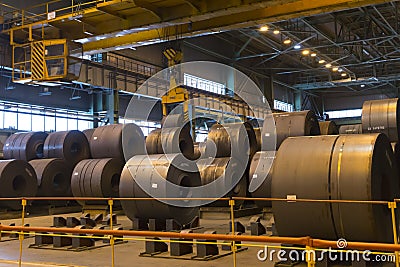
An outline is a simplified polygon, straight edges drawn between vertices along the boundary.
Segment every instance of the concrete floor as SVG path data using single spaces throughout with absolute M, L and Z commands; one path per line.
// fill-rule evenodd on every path
M 109 246 L 81 252 L 66 251 L 62 251 L 28 248 L 34 241 L 33 237 L 23 240 L 23 266 L 94 266 L 98 267 L 105 266 L 111 266 L 111 247 Z M 169 266 L 173 267 L 200 266 L 205 266 L 209 267 L 218 266 L 233 266 L 233 257 L 230 255 L 210 261 L 202 261 L 152 258 L 146 257 L 140 257 L 139 254 L 144 251 L 144 241 L 128 241 L 128 243 L 115 245 L 115 266 L 124 267 L 133 266 L 137 267 L 148 266 Z M 0 266 L 18 266 L 19 250 L 19 240 L 8 241 L 0 242 Z M 268 261 L 262 262 L 257 259 L 257 253 L 261 248 L 249 247 L 248 250 L 237 253 L 237 266 L 252 266 L 259 265 L 271 267 L 273 263 Z M 229 232 L 229 221 L 225 220 L 211 220 L 201 219 L 201 228 L 195 232 L 203 232 L 207 230 L 215 230 L 219 233 L 225 233 Z M 41 216 L 39 217 L 26 218 L 25 223 L 29 223 L 32 226 L 51 226 L 53 216 Z M 131 221 L 124 216 L 118 216 L 118 223 L 126 229 L 131 228 Z M 13 222 L 20 226 L 20 220 L 16 219 L 10 220 L 2 220 L 1 223 L 7 225 Z M 248 222 L 250 217 L 238 218 L 245 226 Z M 80 213 L 60 215 L 64 217 L 71 216 L 80 217 Z M 7 241 L 7 238 L 2 239 Z

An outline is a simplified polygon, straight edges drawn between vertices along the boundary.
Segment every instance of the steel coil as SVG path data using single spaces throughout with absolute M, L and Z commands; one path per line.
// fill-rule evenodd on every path
M 399 187 L 398 171 L 388 138 L 383 134 L 364 134 L 362 135 L 351 135 L 290 138 L 283 142 L 275 157 L 272 185 L 272 197 L 277 198 L 300 199 L 345 200 L 378 200 L 391 201 L 399 196 Z M 378 242 L 393 242 L 393 237 L 391 223 L 391 214 L 386 205 L 380 205 L 349 203 L 333 203 L 277 202 L 272 203 L 276 227 L 279 235 L 290 236 L 307 236 L 335 240 L 339 238 L 355 241 Z
M 38 187 L 37 196 L 42 197 L 62 197 L 71 196 L 71 179 L 72 167 L 68 163 L 61 159 L 36 159 L 29 162 L 34 169 L 36 174 Z
M 16 159 L 28 161 L 39 158 L 43 158 L 43 145 L 48 134 L 44 132 L 29 132 L 25 133 L 16 133 L 7 138 L 3 149 L 4 159 Z
M 362 134 L 362 125 L 360 124 L 351 124 L 349 125 L 341 125 L 339 128 L 339 134 Z
M 223 158 L 216 158 L 210 163 L 210 159 L 202 159 L 197 162 L 200 173 L 201 180 L 202 186 L 213 182 L 218 179 L 222 179 L 221 183 L 229 187 L 234 184 L 234 180 L 238 179 L 237 175 L 243 174 L 238 181 L 231 191 L 225 195 L 220 197 L 246 197 L 247 191 L 247 174 L 242 172 L 244 168 L 245 170 L 245 166 L 239 161 L 229 157 Z M 212 206 L 227 206 L 227 201 L 216 201 L 210 204 Z M 244 201 L 242 200 L 236 200 L 235 203 L 236 206 L 241 206 Z M 215 188 L 215 194 L 210 194 L 217 196 L 217 188 Z M 212 184 L 216 187 L 218 186 L 217 182 Z M 232 167 L 228 167 L 229 163 Z
M 128 124 L 116 124 L 98 127 L 94 131 L 90 140 L 90 150 L 93 158 L 117 158 L 125 161 L 136 155 L 144 154 L 144 147 L 145 139 L 142 130 L 136 124 L 130 123 Z
M 0 199 L 3 198 L 34 197 L 37 192 L 37 180 L 35 172 L 31 165 L 27 162 L 22 160 L 0 160 Z M 18 210 L 22 208 L 20 200 L 10 201 L 0 201 L 0 206 L 13 209 Z
M 68 131 L 54 132 L 49 134 L 44 143 L 44 148 L 43 150 L 44 154 L 44 158 L 58 158 L 63 159 L 67 162 L 72 166 L 73 166 L 78 162 L 89 157 L 89 146 L 87 140 L 85 136 L 82 132 L 75 130 Z
M 303 136 L 309 136 L 320 135 L 320 130 L 317 118 L 313 111 L 301 111 L 299 112 L 293 112 L 277 113 L 273 114 L 276 126 L 276 150 L 280 147 L 281 143 L 288 137 Z M 269 143 L 274 143 L 268 138 L 273 138 L 273 135 L 269 135 L 264 137 L 263 138 L 262 142 Z
M 80 161 L 75 167 L 72 173 L 71 182 L 71 186 L 72 192 L 75 197 L 119 197 L 119 183 L 122 170 L 124 163 L 122 160 L 114 158 L 106 158 L 104 159 L 88 159 Z
M 162 128 L 170 128 L 179 127 L 183 127 L 184 122 L 184 118 L 183 114 L 179 113 L 180 114 L 169 114 L 168 116 L 164 117 L 163 118 L 161 124 L 162 124 Z
M 231 157 L 231 155 L 238 157 L 239 155 L 246 159 L 246 164 L 252 157 L 256 152 L 257 148 L 257 142 L 255 133 L 253 128 L 250 123 L 244 122 L 246 123 L 229 123 L 221 125 L 222 124 L 217 123 L 212 126 L 208 134 L 206 142 L 206 156 L 225 157 Z
M 256 138 L 256 142 L 257 146 L 256 147 L 256 151 L 260 151 L 261 150 L 262 142 L 261 133 L 262 129 L 260 128 L 254 128 L 254 130 Z
M 335 122 L 333 121 L 320 121 L 319 124 L 320 130 L 320 134 L 323 135 L 335 135 L 339 134 L 339 131 L 337 126 Z
M 193 140 L 188 129 L 184 128 L 182 129 L 178 127 L 172 127 L 174 128 L 169 128 L 155 129 L 147 136 L 146 141 L 146 150 L 148 155 L 157 154 L 167 154 L 182 153 L 186 158 L 193 159 L 194 155 L 194 147 Z
M 250 184 L 254 178 L 254 180 L 259 179 L 264 179 L 263 182 L 255 191 L 251 192 L 251 196 L 255 198 L 271 198 L 271 188 L 273 168 L 273 162 L 275 158 L 275 151 L 258 151 L 254 156 L 251 162 L 249 172 Z M 271 201 L 255 201 L 256 205 L 261 208 L 266 207 L 271 207 Z
M 363 133 L 382 133 L 386 134 L 391 142 L 395 142 L 399 141 L 399 132 L 398 125 L 400 122 L 399 117 L 400 119 L 399 98 L 393 99 L 385 99 L 377 100 L 365 101 L 362 108 L 362 129 Z
M 120 196 L 129 198 L 152 197 L 143 190 L 141 186 L 137 183 L 144 184 L 159 195 L 167 196 L 170 187 L 167 182 L 186 187 L 194 187 L 202 185 L 199 172 L 192 172 L 184 171 L 188 166 L 192 170 L 198 169 L 195 163 L 182 159 L 183 157 L 178 154 L 172 154 L 166 155 L 162 155 L 136 156 L 127 162 L 122 172 L 120 184 Z M 151 218 L 161 220 L 174 219 L 180 224 L 185 225 L 191 222 L 199 213 L 198 207 L 181 207 L 169 205 L 155 199 L 150 201 L 134 201 L 122 200 L 121 203 L 126 215 L 132 220 L 138 218 L 146 220 Z M 191 197 L 184 195 L 177 195 L 177 197 Z

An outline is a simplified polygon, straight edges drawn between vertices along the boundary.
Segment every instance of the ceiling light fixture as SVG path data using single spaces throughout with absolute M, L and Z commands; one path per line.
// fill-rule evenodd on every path
M 360 85 L 362 89 L 363 88 L 365 87 L 365 84 L 362 84 Z
M 303 56 L 304 54 L 305 56 L 310 54 L 310 51 L 308 50 L 303 50 L 302 52 Z
M 296 44 L 294 47 L 294 49 L 300 49 L 301 47 L 301 45 L 300 44 Z
M 285 44 L 290 44 L 292 41 L 290 39 L 286 39 L 282 42 Z
M 343 70 L 344 69 L 340 68 L 339 67 L 338 72 L 343 72 Z
M 315 52 L 313 54 L 312 52 L 310 56 L 312 57 L 316 57 L 317 55 Z
M 337 72 L 339 68 L 338 67 L 334 67 L 333 66 L 332 71 Z
M 347 76 L 347 73 L 342 73 L 341 76 L 343 77 Z
M 333 66 L 329 63 L 324 66 L 327 68 L 331 68 Z
M 272 32 L 276 35 L 277 35 L 281 32 L 279 30 L 275 30 Z
M 325 63 L 326 61 L 322 59 L 321 60 L 320 59 L 318 63 L 321 64 Z
M 264 32 L 268 31 L 269 29 L 269 27 L 267 26 L 264 26 L 260 27 L 259 31 Z

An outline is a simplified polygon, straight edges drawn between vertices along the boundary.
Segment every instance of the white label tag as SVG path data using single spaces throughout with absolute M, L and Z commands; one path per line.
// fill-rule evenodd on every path
M 155 183 L 153 183 L 152 186 L 152 188 L 157 189 L 158 187 L 159 186 Z
M 96 140 L 99 138 L 96 136 L 94 136 L 93 139 Z
M 80 174 L 77 172 L 74 173 L 75 177 L 76 176 Z
M 56 17 L 56 13 L 54 10 L 53 12 L 49 12 L 47 16 L 48 21 L 49 20 L 57 18 Z
M 297 196 L 295 195 L 287 195 L 287 200 L 290 202 L 295 202 L 297 198 Z
M 270 136 L 270 133 L 265 133 L 265 136 L 268 137 Z
M 253 174 L 252 178 L 254 179 L 257 178 L 257 174 Z

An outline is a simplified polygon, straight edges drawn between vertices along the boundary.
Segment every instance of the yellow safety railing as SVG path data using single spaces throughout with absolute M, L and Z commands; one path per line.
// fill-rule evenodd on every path
M 290 249 L 297 250 L 305 252 L 306 257 L 307 267 L 315 267 L 316 260 L 316 256 L 315 252 L 322 251 L 326 248 L 333 248 L 337 247 L 337 241 L 325 240 L 309 237 L 254 236 L 244 235 L 235 235 L 235 218 L 234 213 L 235 200 L 308 202 L 324 203 L 343 203 L 364 204 L 383 205 L 387 206 L 390 211 L 392 219 L 393 239 L 394 243 L 383 243 L 351 242 L 347 241 L 346 248 L 339 251 L 360 251 L 371 250 L 371 254 L 382 255 L 386 255 L 388 259 L 393 259 L 397 267 L 399 267 L 399 257 L 400 245 L 398 244 L 396 212 L 398 199 L 391 201 L 335 200 L 295 199 L 297 200 L 291 200 L 279 198 L 250 198 L 244 197 L 222 198 L 218 200 L 227 201 L 230 211 L 231 228 L 232 234 L 209 234 L 193 233 L 146 231 L 126 230 L 113 230 L 113 218 L 110 216 L 110 230 L 66 228 L 40 227 L 32 226 L 24 226 L 25 222 L 26 208 L 28 201 L 70 200 L 85 201 L 96 201 L 101 200 L 107 203 L 110 215 L 113 215 L 114 201 L 157 201 L 153 198 L 116 198 L 70 197 L 29 197 L 25 198 L 1 198 L 0 201 L 21 201 L 21 226 L 12 226 L 0 225 L 0 235 L 3 233 L 18 234 L 20 243 L 18 263 L 20 267 L 23 262 L 23 243 L 24 237 L 33 234 L 36 236 L 66 236 L 62 234 L 70 234 L 69 237 L 98 239 L 110 238 L 111 252 L 111 266 L 115 267 L 115 241 L 145 241 L 148 237 L 170 238 L 175 240 L 162 239 L 158 240 L 152 240 L 152 242 L 201 244 L 227 245 L 218 241 L 229 241 L 231 245 L 231 249 L 233 258 L 233 266 L 237 266 L 237 254 L 238 248 L 248 247 Z M 216 200 L 215 198 L 162 198 L 161 200 Z M 270 245 L 273 244 L 289 244 L 303 246 L 301 247 L 294 247 L 279 245 Z M 213 240 L 211 241 L 195 241 L 198 240 Z M 243 243 L 237 244 L 238 241 L 248 243 Z

